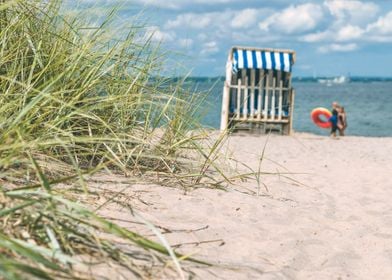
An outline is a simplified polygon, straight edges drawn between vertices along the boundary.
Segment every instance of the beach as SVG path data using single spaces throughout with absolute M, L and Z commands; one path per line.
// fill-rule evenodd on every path
M 231 135 L 221 152 L 233 154 L 244 165 L 238 164 L 238 168 L 246 172 L 248 168 L 258 170 L 262 154 L 260 184 L 255 180 L 238 180 L 225 190 L 198 188 L 188 191 L 151 184 L 128 184 L 126 178 L 107 183 L 105 187 L 122 191 L 132 199 L 133 210 L 141 217 L 156 227 L 172 247 L 177 251 L 212 264 L 207 266 L 181 261 L 185 276 L 195 279 L 387 279 L 392 273 L 392 250 L 389 245 L 392 240 L 392 207 L 390 202 L 392 181 L 388 171 L 392 165 L 392 138 L 380 138 L 347 136 L 334 139 L 329 137 L 295 132 L 292 136 L 270 135 L 258 135 L 242 133 Z M 148 226 L 128 222 L 136 220 L 129 212 L 109 205 L 99 213 L 126 227 L 137 230 L 153 239 L 159 240 Z M 180 275 L 166 269 L 154 275 L 154 279 L 178 279 Z M 118 274 L 118 279 L 125 277 Z
M 265 279 L 388 279 L 392 273 L 392 239 L 391 186 L 392 122 L 384 121 L 392 118 L 390 50 L 380 45 L 381 41 L 389 42 L 390 30 L 384 30 L 392 5 L 337 1 L 292 3 L 286 0 L 266 2 L 262 9 L 253 1 L 220 5 L 219 1 L 193 4 L 188 1 L 119 1 L 81 1 L 80 5 L 61 0 L 37 1 L 0 1 L 1 48 L 0 77 L 0 204 L 0 279 Z M 310 115 L 315 108 L 330 108 L 336 101 L 347 113 L 347 137 L 330 138 L 329 132 L 314 124 Z M 274 134 L 258 134 L 272 129 Z

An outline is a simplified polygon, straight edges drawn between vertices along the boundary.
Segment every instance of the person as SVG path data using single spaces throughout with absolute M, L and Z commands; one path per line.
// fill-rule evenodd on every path
M 336 132 L 338 128 L 338 114 L 337 107 L 332 110 L 332 115 L 329 119 L 329 121 L 331 124 L 331 131 L 330 136 L 332 137 L 336 137 Z
M 332 104 L 332 114 L 335 109 L 337 111 L 339 108 L 340 106 L 335 100 Z
M 339 135 L 342 136 L 346 135 L 345 134 L 345 132 L 344 132 L 347 126 L 347 119 L 344 107 L 342 105 L 338 110 L 338 121 L 337 126 L 339 131 Z
M 331 131 L 330 136 L 332 137 L 336 137 L 336 132 L 338 129 L 338 111 L 340 107 L 340 105 L 335 101 L 333 102 L 332 103 L 332 115 L 328 121 L 331 123 Z

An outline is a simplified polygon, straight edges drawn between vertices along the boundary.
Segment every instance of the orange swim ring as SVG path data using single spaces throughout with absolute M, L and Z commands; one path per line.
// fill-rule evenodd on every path
M 314 123 L 318 126 L 322 128 L 330 128 L 331 126 L 331 122 L 330 124 L 329 120 L 332 115 L 332 114 L 328 109 L 320 107 L 313 109 L 311 113 L 311 117 Z

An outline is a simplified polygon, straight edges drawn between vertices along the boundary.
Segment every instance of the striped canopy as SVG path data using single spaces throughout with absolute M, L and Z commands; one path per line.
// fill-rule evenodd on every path
M 294 62 L 292 53 L 287 52 L 273 51 L 253 50 L 239 49 L 235 48 L 233 51 L 233 56 L 232 69 L 235 73 L 240 69 L 256 69 L 275 70 L 287 72 L 291 72 L 291 69 Z

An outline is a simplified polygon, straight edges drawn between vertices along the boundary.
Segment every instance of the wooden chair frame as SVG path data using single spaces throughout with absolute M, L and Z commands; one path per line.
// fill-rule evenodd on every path
M 277 70 L 251 69 L 240 69 L 234 74 L 232 68 L 233 50 L 240 47 L 234 47 L 230 50 L 228 62 L 226 68 L 226 77 L 223 89 L 223 94 L 221 118 L 221 130 L 225 130 L 232 127 L 237 128 L 241 127 L 252 128 L 262 128 L 265 132 L 271 129 L 279 129 L 282 134 L 290 134 L 292 131 L 292 126 L 294 103 L 295 92 L 291 84 L 291 72 L 285 72 Z M 293 51 L 287 50 L 265 49 L 246 48 L 242 47 L 242 49 L 281 52 L 289 52 L 295 55 Z

